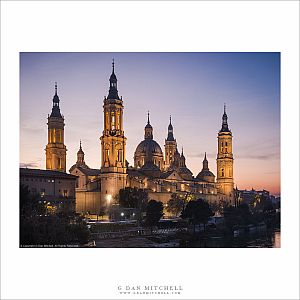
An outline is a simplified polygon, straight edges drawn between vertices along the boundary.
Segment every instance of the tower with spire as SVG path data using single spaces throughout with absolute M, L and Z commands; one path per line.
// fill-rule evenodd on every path
M 53 98 L 53 103 L 52 110 L 50 116 L 48 114 L 48 142 L 45 149 L 46 153 L 46 170 L 54 170 L 59 171 L 66 172 L 66 152 L 67 150 L 64 144 L 64 118 L 61 114 L 59 105 L 60 101 L 59 97 L 57 93 L 57 83 L 55 83 L 55 94 Z
M 220 195 L 220 200 L 225 200 L 233 204 L 234 194 L 233 165 L 232 137 L 232 134 L 228 126 L 228 119 L 226 111 L 226 106 L 224 103 L 224 111 L 222 119 L 222 125 L 221 129 L 218 134 L 218 143 L 217 166 L 217 183 L 218 191 Z
M 126 137 L 124 136 L 123 123 L 123 101 L 121 96 L 119 98 L 117 86 L 117 78 L 115 74 L 115 64 L 113 59 L 112 66 L 112 73 L 109 80 L 110 83 L 108 96 L 104 98 L 103 106 L 104 112 L 104 127 L 102 135 L 100 139 L 101 141 L 101 191 L 102 197 L 107 197 L 109 199 L 117 194 L 120 189 L 125 187 L 126 183 L 126 154 L 125 150 L 126 142 Z
M 175 154 L 178 152 L 177 147 L 177 143 L 175 138 L 174 137 L 172 121 L 171 116 L 170 117 L 170 122 L 168 126 L 168 134 L 166 139 L 165 140 L 165 146 L 164 144 L 165 152 L 165 168 L 166 170 L 171 166 L 174 161 L 175 157 Z
M 77 160 L 76 165 L 79 166 L 85 167 L 88 168 L 88 167 L 85 162 L 84 157 L 85 156 L 84 152 L 82 148 L 82 143 L 80 139 L 80 145 L 79 149 L 77 153 Z

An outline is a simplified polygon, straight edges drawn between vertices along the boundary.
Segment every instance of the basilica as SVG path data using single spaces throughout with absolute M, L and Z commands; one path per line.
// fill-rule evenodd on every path
M 209 164 L 205 152 L 202 169 L 195 177 L 187 166 L 183 149 L 179 152 L 173 128 L 171 115 L 163 148 L 155 141 L 155 132 L 151 124 L 149 112 L 147 121 L 144 130 L 144 139 L 138 144 L 134 153 L 134 165 L 130 166 L 126 159 L 126 139 L 125 135 L 126 129 L 123 124 L 124 102 L 118 93 L 116 76 L 113 62 L 108 95 L 103 101 L 104 122 L 102 135 L 100 139 L 101 147 L 100 151 L 101 159 L 101 167 L 92 169 L 85 162 L 81 141 L 77 155 L 77 161 L 69 170 L 70 174 L 76 176 L 76 212 L 98 214 L 101 208 L 117 204 L 119 190 L 126 187 L 134 187 L 147 190 L 150 199 L 161 201 L 165 206 L 174 192 L 187 200 L 191 196 L 200 197 L 210 202 L 226 201 L 232 204 L 234 200 L 232 133 L 228 126 L 226 109 L 224 105 L 221 128 L 218 134 L 217 172 L 216 177 L 209 169 Z M 64 144 L 64 119 L 60 112 L 59 104 L 60 100 L 57 93 L 57 86 L 54 94 L 52 112 L 48 119 L 48 143 L 46 147 L 46 169 L 66 172 L 66 154 L 67 150 Z

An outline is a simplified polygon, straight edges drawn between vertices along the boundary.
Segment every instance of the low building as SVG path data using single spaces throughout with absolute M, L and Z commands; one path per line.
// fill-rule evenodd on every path
M 26 168 L 20 168 L 20 184 L 27 186 L 31 194 L 40 196 L 44 201 L 57 208 L 57 211 L 75 212 L 76 206 L 75 189 L 76 181 L 77 177 L 73 175 L 68 174 L 64 172 L 51 170 L 32 169 Z

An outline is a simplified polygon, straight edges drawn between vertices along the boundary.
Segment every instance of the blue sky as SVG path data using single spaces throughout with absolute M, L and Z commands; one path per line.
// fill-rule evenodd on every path
M 87 164 L 93 168 L 100 168 L 100 138 L 103 128 L 103 99 L 108 92 L 112 58 L 115 58 L 115 70 L 118 80 L 119 95 L 123 95 L 124 107 L 124 127 L 127 140 L 127 159 L 132 165 L 134 150 L 143 138 L 148 109 L 154 132 L 154 139 L 163 147 L 171 114 L 179 151 L 183 145 L 188 167 L 196 176 L 201 169 L 204 152 L 208 153 L 209 167 L 216 174 L 217 134 L 220 129 L 224 103 L 226 103 L 229 126 L 233 134 L 234 168 L 234 179 L 239 188 L 267 189 L 276 194 L 280 193 L 280 53 L 20 53 L 20 164 L 41 168 L 45 168 L 45 146 L 47 142 L 47 116 L 51 111 L 54 88 L 54 82 L 58 81 L 58 89 L 61 111 L 65 118 L 65 143 L 67 147 L 67 166 L 68 170 L 76 161 L 76 154 L 81 138 Z

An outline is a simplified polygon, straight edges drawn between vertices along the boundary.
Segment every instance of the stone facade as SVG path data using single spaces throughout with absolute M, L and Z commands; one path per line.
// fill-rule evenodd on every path
M 75 192 L 76 176 L 71 175 L 60 171 L 46 170 L 24 168 L 20 168 L 20 184 L 28 187 L 31 194 L 35 195 L 40 196 L 43 201 L 48 202 L 56 207 L 58 211 L 64 211 L 75 212 Z
M 135 187 L 145 189 L 149 192 L 149 199 L 161 201 L 166 205 L 173 193 L 178 193 L 183 199 L 189 199 L 191 195 L 202 198 L 210 202 L 228 201 L 232 203 L 234 197 L 233 186 L 233 169 L 232 136 L 231 132 L 228 128 L 227 115 L 224 107 L 222 128 L 218 134 L 217 177 L 209 170 L 207 157 L 205 152 L 202 169 L 195 178 L 186 165 L 186 161 L 182 148 L 181 155 L 178 150 L 171 118 L 169 124 L 163 152 L 160 146 L 153 138 L 153 128 L 150 122 L 149 111 L 147 123 L 144 130 L 144 140 L 139 143 L 134 154 L 134 166 L 129 166 L 126 160 L 126 139 L 123 126 L 123 113 L 124 109 L 122 97 L 119 97 L 117 87 L 117 78 L 115 74 L 114 65 L 110 79 L 109 95 L 104 98 L 103 108 L 104 112 L 104 127 L 101 139 L 101 169 L 91 169 L 84 163 L 84 155 L 81 145 L 77 155 L 77 163 L 70 168 L 70 173 L 77 176 L 76 189 L 77 205 L 75 209 L 79 212 L 99 213 L 100 208 L 109 206 L 116 201 L 119 190 L 125 187 Z

